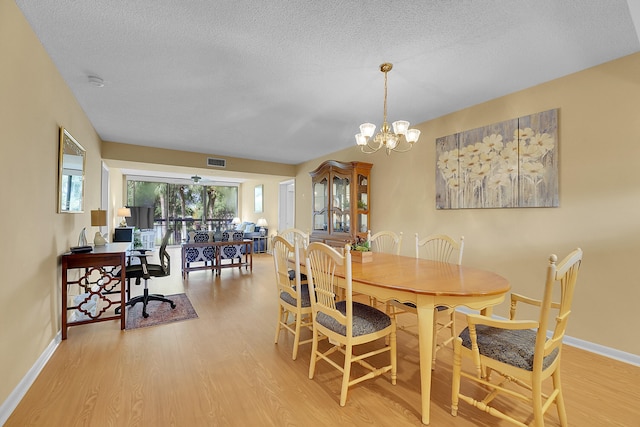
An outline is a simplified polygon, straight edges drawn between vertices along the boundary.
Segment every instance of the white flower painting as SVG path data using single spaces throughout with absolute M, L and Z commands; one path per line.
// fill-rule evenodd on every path
M 558 145 L 557 108 L 547 111 L 439 138 L 436 141 L 437 164 L 436 171 L 436 209 L 526 207 L 559 207 L 558 194 Z

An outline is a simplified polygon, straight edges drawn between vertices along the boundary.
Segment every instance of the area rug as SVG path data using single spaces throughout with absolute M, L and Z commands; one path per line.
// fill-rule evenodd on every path
M 169 303 L 154 301 L 149 302 L 147 306 L 147 312 L 150 316 L 145 319 L 142 315 L 142 304 L 138 303 L 132 307 L 127 307 L 126 320 L 126 330 L 165 324 L 199 317 L 196 312 L 186 294 L 182 293 L 181 294 L 167 295 L 165 297 L 175 302 L 177 308 L 173 309 Z

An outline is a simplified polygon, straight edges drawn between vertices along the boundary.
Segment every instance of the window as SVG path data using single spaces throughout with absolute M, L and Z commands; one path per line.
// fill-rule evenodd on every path
M 230 228 L 232 219 L 238 215 L 238 185 L 205 185 L 189 183 L 180 183 L 153 181 L 153 178 L 138 178 L 136 179 L 127 179 L 127 206 L 152 206 L 154 210 L 154 223 L 156 231 L 156 240 L 161 239 L 167 227 L 174 230 L 173 243 L 179 243 L 185 239 L 190 230 L 207 230 L 220 232 Z

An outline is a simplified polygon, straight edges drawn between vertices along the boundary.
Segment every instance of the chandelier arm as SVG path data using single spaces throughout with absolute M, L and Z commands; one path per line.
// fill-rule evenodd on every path
M 413 143 L 412 143 L 405 141 L 404 144 L 409 144 L 407 148 L 399 148 L 401 144 L 402 143 L 398 143 L 398 145 L 392 149 L 387 151 L 392 151 L 396 152 L 401 153 L 407 152 L 411 150 L 413 146 Z

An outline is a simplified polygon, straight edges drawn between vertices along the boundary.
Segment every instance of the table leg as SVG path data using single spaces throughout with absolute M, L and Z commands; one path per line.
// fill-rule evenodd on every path
M 433 299 L 426 296 L 418 296 L 417 305 L 418 326 L 419 338 L 420 370 L 421 382 L 421 407 L 422 423 L 428 425 L 430 421 L 430 403 L 432 367 L 433 347 L 433 341 L 435 338 L 433 332 L 434 308 L 434 303 Z

